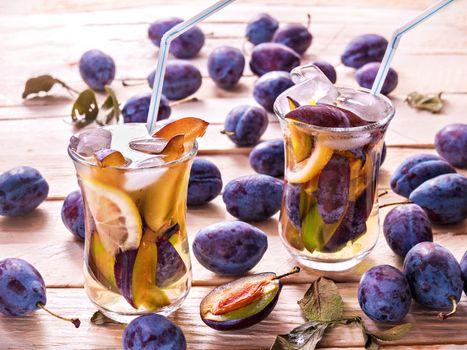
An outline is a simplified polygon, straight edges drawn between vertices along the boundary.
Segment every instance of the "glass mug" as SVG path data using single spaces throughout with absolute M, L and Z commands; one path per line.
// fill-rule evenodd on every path
M 191 268 L 185 220 L 188 182 L 192 161 L 197 151 L 197 144 L 179 158 L 168 162 L 162 162 L 160 158 L 132 150 L 128 146 L 130 142 L 148 137 L 145 124 L 120 124 L 103 127 L 112 133 L 111 148 L 122 152 L 129 161 L 126 165 L 100 167 L 92 157 L 84 157 L 74 150 L 71 141 L 68 152 L 74 163 L 83 198 L 85 213 L 85 238 L 84 261 L 85 289 L 91 301 L 107 316 L 121 322 L 128 322 L 138 315 L 152 313 L 169 314 L 179 307 L 187 295 L 191 286 Z
M 373 97 L 368 90 L 333 86 L 317 67 L 310 65 L 296 68 L 290 73 L 296 85 L 283 92 L 275 101 L 274 110 L 280 122 L 285 144 L 285 184 L 279 226 L 280 236 L 287 250 L 304 266 L 323 271 L 342 271 L 353 267 L 368 255 L 375 246 L 379 233 L 377 183 L 384 137 L 387 127 L 395 112 L 392 102 L 384 96 Z M 319 126 L 288 118 L 287 113 L 299 106 L 319 104 L 325 108 L 339 107 L 341 111 L 346 110 L 366 121 L 363 126 L 331 128 Z

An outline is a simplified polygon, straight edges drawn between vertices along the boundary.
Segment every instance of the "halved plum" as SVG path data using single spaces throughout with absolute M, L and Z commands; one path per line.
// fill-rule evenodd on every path
M 203 299 L 200 305 L 200 314 L 202 319 L 205 324 L 214 329 L 223 331 L 241 329 L 249 327 L 261 321 L 267 317 L 275 307 L 282 288 L 282 283 L 280 279 L 289 275 L 301 271 L 297 266 L 292 271 L 286 274 L 279 276 L 272 272 L 262 273 L 250 276 L 243 277 L 215 288 Z
M 195 140 L 195 139 L 204 135 L 209 124 L 210 123 L 198 118 L 189 117 L 185 118 L 182 118 L 165 125 L 161 128 L 156 131 L 152 136 L 155 138 L 171 139 L 173 137 L 177 135 L 183 135 L 185 139 L 185 142 L 191 142 Z
M 110 290 L 117 291 L 118 290 L 116 282 L 114 273 L 115 257 L 107 252 L 103 245 L 97 232 L 92 232 L 91 237 L 89 249 L 89 257 L 88 264 L 92 274 L 95 279 L 101 283 L 103 287 Z

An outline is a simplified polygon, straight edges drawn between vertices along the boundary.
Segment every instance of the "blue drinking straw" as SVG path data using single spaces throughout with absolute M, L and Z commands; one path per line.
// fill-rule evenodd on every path
M 442 0 L 427 9 L 399 28 L 393 33 L 392 38 L 387 48 L 376 77 L 371 90 L 371 94 L 376 95 L 380 94 L 381 89 L 385 80 L 392 60 L 400 40 L 403 34 L 404 34 L 451 3 L 455 0 Z
M 201 21 L 227 6 L 236 0 L 221 0 L 194 16 L 175 26 L 165 33 L 162 38 L 158 56 L 158 60 L 155 75 L 153 89 L 147 121 L 147 128 L 150 134 L 154 131 L 162 92 L 162 88 L 169 51 L 171 41 L 188 30 Z

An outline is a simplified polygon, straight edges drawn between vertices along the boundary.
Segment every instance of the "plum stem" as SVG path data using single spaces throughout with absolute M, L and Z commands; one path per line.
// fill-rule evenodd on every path
M 42 309 L 51 315 L 62 320 L 70 322 L 76 327 L 74 328 L 79 328 L 81 323 L 81 321 L 77 318 L 67 318 L 59 315 L 51 311 L 45 307 L 45 305 L 40 302 L 39 302 L 35 305 L 38 307 Z
M 378 199 L 379 198 L 388 194 L 389 192 L 386 190 L 384 191 L 378 195 Z
M 147 79 L 139 78 L 131 78 L 127 79 L 123 79 L 121 82 L 124 87 L 133 86 L 138 86 L 143 85 L 146 83 Z
M 168 105 L 171 107 L 173 107 L 182 104 L 192 102 L 197 102 L 200 100 L 196 97 L 189 97 L 191 98 L 187 98 L 177 101 L 172 102 Z
M 294 266 L 294 267 L 291 271 L 281 275 L 275 277 L 274 280 L 282 279 L 283 278 L 291 275 L 300 272 L 300 267 L 296 266 Z
M 402 202 L 397 202 L 387 203 L 379 206 L 379 209 L 386 207 L 396 205 L 411 204 L 414 202 L 410 201 L 400 201 Z
M 309 29 L 311 24 L 311 14 L 309 13 L 307 13 L 307 29 Z
M 235 135 L 235 132 L 231 131 L 221 130 L 220 133 L 228 136 L 232 136 Z
M 437 315 L 438 319 L 444 320 L 448 318 L 456 313 L 458 304 L 456 299 L 453 295 L 449 296 L 449 300 L 450 300 L 452 304 L 452 308 L 450 312 L 449 313 L 445 313 L 441 312 Z

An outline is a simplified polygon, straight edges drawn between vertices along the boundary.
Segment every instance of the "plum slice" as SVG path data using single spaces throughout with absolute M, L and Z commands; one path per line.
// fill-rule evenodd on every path
M 342 215 L 347 204 L 349 196 L 350 168 L 349 162 L 347 158 L 335 153 L 323 169 L 319 177 L 317 195 L 317 201 L 319 212 L 324 222 L 328 224 L 336 223 Z
M 103 245 L 97 232 L 93 232 L 91 235 L 88 263 L 90 271 L 95 279 L 101 283 L 104 287 L 110 290 L 116 291 L 118 290 L 115 279 L 114 270 L 115 261 L 115 257 L 107 252 Z
M 184 276 L 187 271 L 186 265 L 180 255 L 170 241 L 171 236 L 179 232 L 180 229 L 178 224 L 175 224 L 165 231 L 164 234 L 157 239 L 157 252 L 158 258 L 157 262 L 156 283 L 158 287 L 166 287 L 177 281 Z
M 249 327 L 261 321 L 267 317 L 274 308 L 279 297 L 282 286 L 280 279 L 300 271 L 299 267 L 295 267 L 291 272 L 278 276 L 274 273 L 270 272 L 243 277 L 215 288 L 203 299 L 200 305 L 200 314 L 202 319 L 205 324 L 214 329 L 223 331 L 241 329 Z

